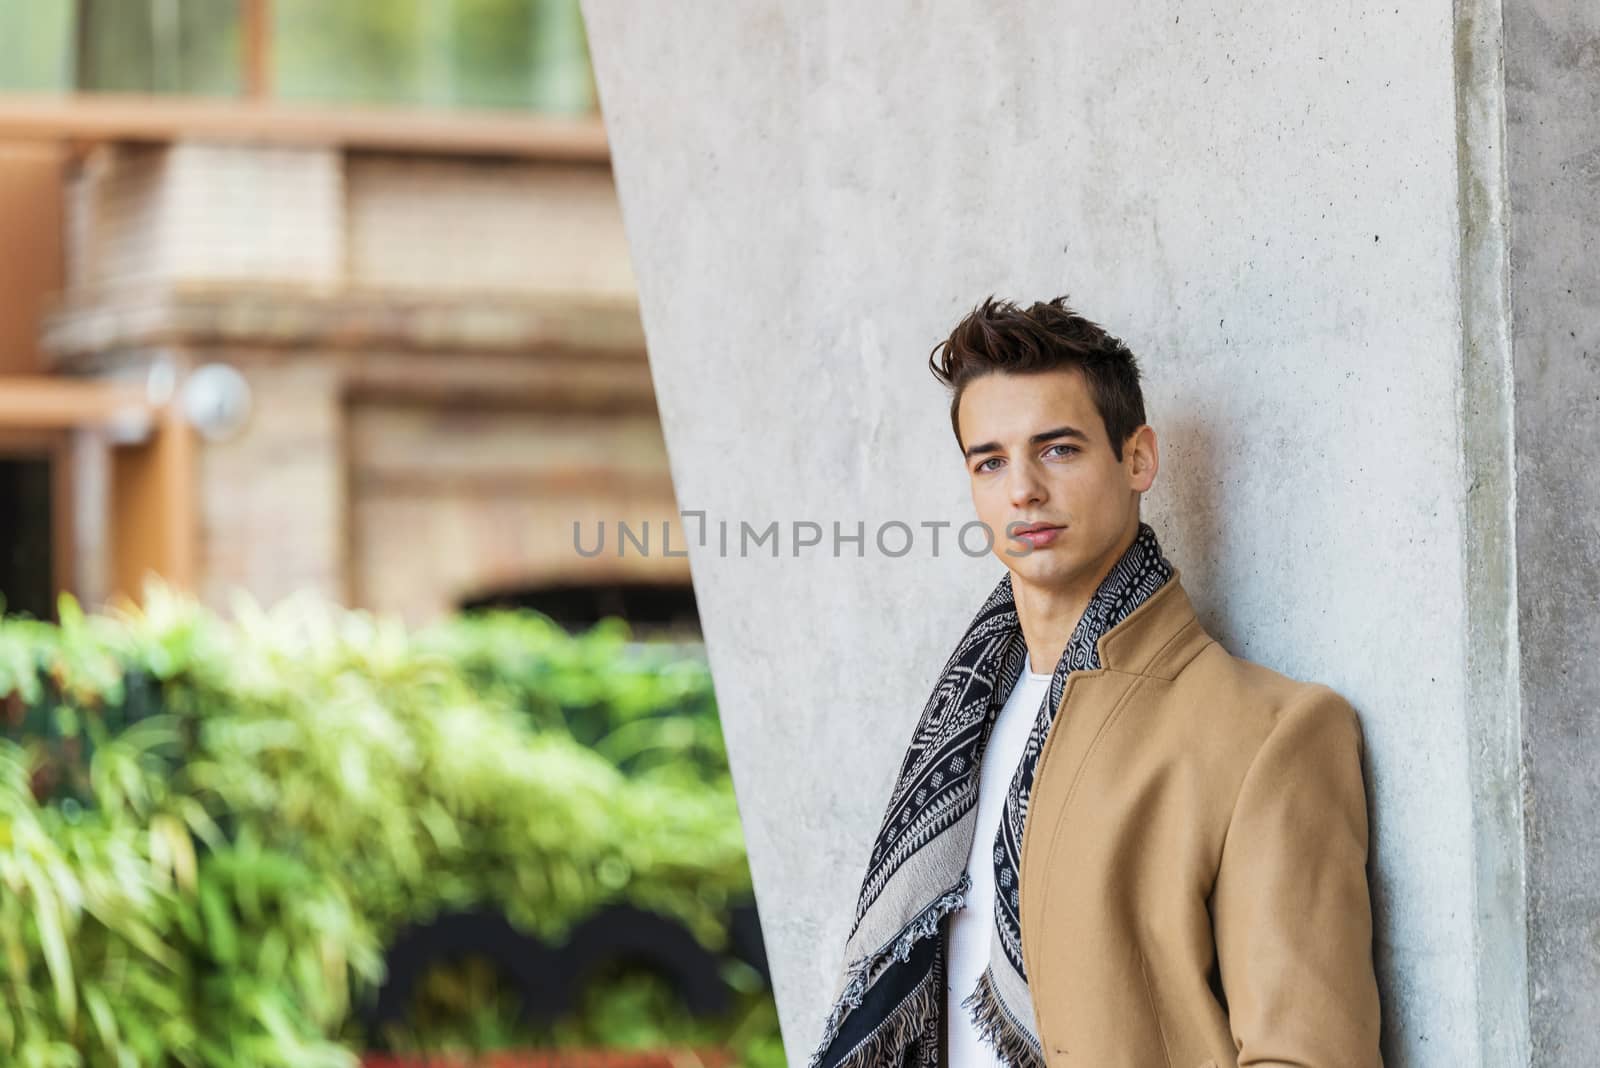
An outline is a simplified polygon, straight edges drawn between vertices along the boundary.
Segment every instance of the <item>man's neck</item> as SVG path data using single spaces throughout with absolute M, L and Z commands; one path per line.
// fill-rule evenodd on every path
M 1019 621 L 1029 652 L 1032 670 L 1040 675 L 1052 673 L 1099 585 L 1138 537 L 1137 520 L 1132 528 L 1096 566 L 1078 579 L 1063 587 L 1045 587 L 1013 580 L 1013 595 Z

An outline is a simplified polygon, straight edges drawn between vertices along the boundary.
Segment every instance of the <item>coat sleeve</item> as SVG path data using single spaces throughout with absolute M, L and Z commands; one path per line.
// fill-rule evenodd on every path
M 1362 734 L 1354 709 L 1334 691 L 1319 684 L 1282 710 L 1245 774 L 1226 836 L 1212 901 L 1218 963 L 1240 1067 L 1277 1066 L 1300 1068 L 1381 1068 L 1379 1000 L 1373 960 L 1373 929 L 1367 872 L 1368 818 L 1362 767 Z

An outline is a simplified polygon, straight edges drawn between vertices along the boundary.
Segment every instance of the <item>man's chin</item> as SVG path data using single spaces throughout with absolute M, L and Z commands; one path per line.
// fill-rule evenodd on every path
M 1013 581 L 1025 583 L 1036 588 L 1052 590 L 1070 588 L 1077 572 L 1052 549 L 1039 549 L 1025 556 L 1011 559 L 1009 566 L 1013 573 Z

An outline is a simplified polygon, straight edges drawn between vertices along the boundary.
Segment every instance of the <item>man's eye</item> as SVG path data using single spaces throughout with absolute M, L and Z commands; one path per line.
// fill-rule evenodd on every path
M 1062 455 L 1079 452 L 1078 447 L 1067 444 L 1058 444 L 1050 446 L 1047 450 L 1047 454 L 1051 451 L 1057 449 L 1067 450 Z
M 991 458 L 981 462 L 975 469 L 976 472 L 983 472 L 987 470 L 989 464 L 998 462 L 998 458 Z

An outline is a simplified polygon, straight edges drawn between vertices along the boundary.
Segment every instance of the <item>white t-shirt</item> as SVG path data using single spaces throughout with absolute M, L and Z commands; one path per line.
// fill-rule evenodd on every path
M 967 1010 L 960 1004 L 975 988 L 989 962 L 994 918 L 994 859 L 992 854 L 1007 792 L 1052 676 L 1032 673 L 1031 654 L 995 723 L 981 763 L 976 826 L 968 861 L 971 886 L 966 904 L 949 917 L 946 1014 L 950 1068 L 989 1068 L 1000 1064 L 992 1048 L 981 1041 Z

